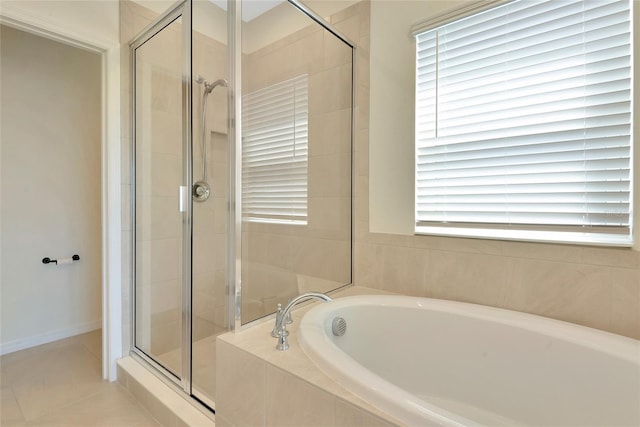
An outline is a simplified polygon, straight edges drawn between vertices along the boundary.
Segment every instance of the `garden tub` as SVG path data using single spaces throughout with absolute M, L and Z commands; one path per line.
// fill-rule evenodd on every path
M 298 334 L 302 349 L 319 368 L 345 388 L 404 424 L 412 426 L 517 426 L 640 426 L 640 341 L 577 325 L 538 316 L 480 305 L 416 297 L 376 295 L 345 297 L 314 307 L 302 318 Z

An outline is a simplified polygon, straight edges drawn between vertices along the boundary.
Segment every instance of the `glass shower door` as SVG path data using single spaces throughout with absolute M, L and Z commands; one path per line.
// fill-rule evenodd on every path
M 149 361 L 166 369 L 187 391 L 189 386 L 190 357 L 189 352 L 190 323 L 189 319 L 190 285 L 191 265 L 190 128 L 190 46 L 189 3 L 185 2 L 163 16 L 140 38 L 132 45 L 134 72 L 134 149 L 135 239 L 134 243 L 135 299 L 135 330 L 134 345 L 138 353 Z
M 185 392 L 213 409 L 215 392 L 215 337 L 227 329 L 226 311 L 228 192 L 228 126 L 226 11 L 206 0 L 186 0 L 161 16 L 132 43 L 134 94 L 134 158 L 135 230 L 134 253 L 135 288 L 134 352 L 179 383 Z

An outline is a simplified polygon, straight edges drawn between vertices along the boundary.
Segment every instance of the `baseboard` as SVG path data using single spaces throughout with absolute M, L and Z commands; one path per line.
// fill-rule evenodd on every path
M 3 355 L 40 345 L 77 335 L 99 329 L 102 327 L 102 320 L 96 320 L 94 321 L 72 326 L 68 328 L 61 329 L 43 334 L 16 340 L 0 344 L 0 355 Z

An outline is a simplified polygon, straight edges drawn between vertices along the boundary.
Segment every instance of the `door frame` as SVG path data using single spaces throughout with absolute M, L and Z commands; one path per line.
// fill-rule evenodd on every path
M 122 226 L 121 213 L 122 209 L 121 170 L 120 69 L 120 45 L 118 40 L 107 40 L 70 30 L 18 9 L 12 10 L 5 4 L 0 11 L 0 23 L 7 26 L 78 48 L 99 54 L 102 62 L 101 77 L 101 223 L 102 269 L 101 273 L 102 307 L 102 378 L 111 381 L 117 380 L 116 360 L 122 357 Z

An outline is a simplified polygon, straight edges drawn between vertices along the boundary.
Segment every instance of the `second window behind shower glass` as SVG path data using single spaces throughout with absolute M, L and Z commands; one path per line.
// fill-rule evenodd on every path
M 242 127 L 243 154 L 242 159 L 242 199 L 243 215 L 245 219 L 251 221 L 307 224 L 308 194 L 308 75 L 304 74 L 252 92 L 243 96 Z
M 242 143 L 242 219 L 242 324 L 274 312 L 278 303 L 285 304 L 298 294 L 309 291 L 328 292 L 351 282 L 351 160 L 352 114 L 352 48 L 338 37 L 290 3 L 284 1 L 267 12 L 252 18 L 245 15 L 242 26 Z M 243 7 L 250 8 L 257 1 L 244 1 Z M 348 17 L 350 13 L 343 11 L 333 13 Z

